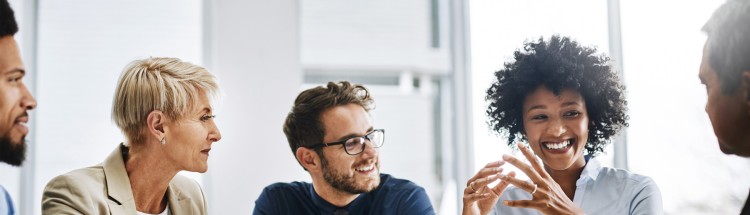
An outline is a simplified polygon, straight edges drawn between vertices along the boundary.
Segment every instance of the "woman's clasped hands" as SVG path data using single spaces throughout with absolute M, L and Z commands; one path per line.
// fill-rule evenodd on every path
M 584 214 L 583 210 L 579 207 L 575 205 L 543 167 L 529 148 L 521 144 L 516 144 L 531 165 L 527 164 L 512 156 L 508 155 L 502 155 L 503 160 L 489 163 L 467 182 L 467 186 L 464 190 L 463 206 L 463 214 L 489 214 L 497 203 L 503 192 L 510 184 L 531 194 L 532 199 L 520 200 L 505 200 L 501 203 L 505 206 L 534 209 L 544 214 Z M 512 171 L 507 174 L 502 174 L 503 170 L 502 167 L 506 162 L 516 167 L 523 172 L 529 177 L 530 181 L 525 181 L 515 178 L 515 172 Z M 493 187 L 487 186 L 497 180 L 501 181 Z

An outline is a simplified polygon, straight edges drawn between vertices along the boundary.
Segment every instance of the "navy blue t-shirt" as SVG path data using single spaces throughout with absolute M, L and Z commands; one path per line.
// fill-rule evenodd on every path
M 380 214 L 408 214 L 410 215 L 435 214 L 428 196 L 423 188 L 407 180 L 394 178 L 387 174 L 380 174 L 380 185 L 374 190 L 368 193 L 363 193 L 350 203 L 344 207 L 350 214 L 369 214 L 373 215 Z M 311 183 L 303 182 L 294 182 L 290 183 L 276 183 L 266 187 L 258 198 L 255 203 L 254 215 L 299 214 L 310 214 L 333 215 L 337 207 L 329 203 L 316 194 Z

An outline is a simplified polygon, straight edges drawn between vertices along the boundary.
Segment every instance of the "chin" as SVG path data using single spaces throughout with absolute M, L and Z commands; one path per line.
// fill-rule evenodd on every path
M 566 161 L 550 161 L 548 162 L 544 162 L 547 167 L 551 169 L 559 171 L 568 169 L 571 165 L 567 165 L 570 163 Z
M 730 147 L 729 145 L 722 142 L 719 142 L 719 147 L 722 152 L 723 153 L 729 155 L 735 155 L 743 157 L 750 157 L 750 150 L 744 150 L 746 151 L 741 150 L 736 147 Z
M 207 172 L 208 167 L 205 165 L 201 166 L 199 166 L 195 168 L 187 169 L 185 170 L 187 171 L 200 173 L 204 173 Z
M 569 169 L 569 168 L 575 164 L 577 160 L 584 156 L 576 154 L 571 157 L 552 159 L 548 158 L 544 160 L 543 161 L 546 166 L 551 169 L 560 171 Z
M 719 142 L 719 144 L 718 144 L 720 149 L 722 153 L 729 155 L 734 154 L 731 149 L 730 149 L 723 144 L 724 143 Z
M 379 177 L 378 179 L 371 181 L 363 187 L 366 187 L 362 190 L 366 190 L 366 192 L 370 192 L 377 188 L 379 185 Z

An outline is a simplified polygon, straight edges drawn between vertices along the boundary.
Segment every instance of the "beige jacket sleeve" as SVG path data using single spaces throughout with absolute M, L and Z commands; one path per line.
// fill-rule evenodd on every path
M 78 182 L 75 179 L 68 175 L 61 175 L 51 180 L 44 189 L 42 203 L 42 214 L 59 214 L 63 215 L 74 214 L 103 214 L 107 208 L 105 196 L 101 195 L 104 192 L 99 191 L 99 197 L 95 193 L 91 193 L 90 189 L 82 185 L 87 184 Z M 93 210 L 91 209 L 100 209 L 98 210 Z

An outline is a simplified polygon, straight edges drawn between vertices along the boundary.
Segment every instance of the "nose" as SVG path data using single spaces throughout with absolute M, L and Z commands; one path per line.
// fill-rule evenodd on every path
M 212 119 L 211 127 L 208 135 L 208 139 L 212 142 L 217 142 L 222 139 L 221 134 L 217 126 L 213 121 Z
M 547 135 L 549 135 L 553 137 L 559 137 L 563 135 L 566 131 L 565 125 L 562 123 L 560 119 L 555 119 L 557 120 L 550 120 L 550 123 L 546 130 Z
M 366 140 L 363 151 L 361 154 L 361 155 L 363 159 L 367 159 L 377 157 L 379 153 L 379 149 L 374 147 L 373 143 L 369 140 Z
M 37 105 L 37 102 L 33 96 L 29 91 L 25 85 L 24 84 L 22 92 L 23 96 L 20 104 L 22 108 L 27 109 L 25 110 L 30 110 L 34 109 Z
M 704 112 L 708 113 L 706 114 L 710 113 L 709 108 L 709 104 L 707 101 L 704 107 Z

